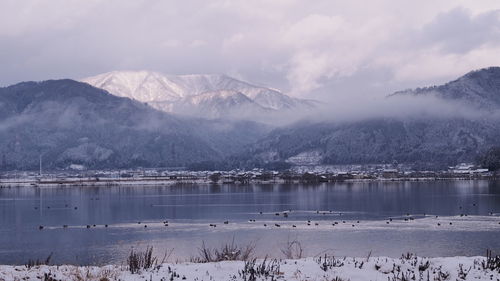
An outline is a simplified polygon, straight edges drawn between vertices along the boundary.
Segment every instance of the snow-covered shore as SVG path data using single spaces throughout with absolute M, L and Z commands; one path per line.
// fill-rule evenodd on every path
M 153 269 L 143 270 L 136 274 L 129 273 L 127 266 L 110 265 L 101 267 L 81 267 L 68 265 L 58 266 L 36 266 L 29 268 L 25 266 L 0 266 L 0 280 L 97 280 L 101 281 L 114 280 L 130 281 L 135 280 L 280 280 L 349 280 L 353 281 L 364 280 L 500 280 L 500 267 L 488 266 L 486 257 L 464 257 L 424 258 L 408 255 L 398 259 L 382 257 L 348 258 L 323 257 L 292 260 L 257 260 L 254 264 L 241 261 L 228 261 L 213 263 L 166 263 Z

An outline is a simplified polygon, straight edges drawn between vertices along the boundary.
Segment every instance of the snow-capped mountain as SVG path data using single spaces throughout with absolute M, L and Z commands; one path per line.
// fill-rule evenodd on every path
M 217 118 L 222 116 L 227 117 L 245 119 L 252 119 L 257 114 L 264 114 L 272 112 L 273 110 L 262 106 L 241 92 L 232 90 L 219 90 L 221 91 L 208 92 L 193 96 L 189 96 L 176 103 L 171 109 L 170 111 L 174 113 L 196 112 L 198 116 L 209 118 Z
M 262 116 L 262 113 L 273 113 L 290 110 L 299 110 L 315 108 L 315 101 L 293 98 L 284 94 L 277 90 L 244 82 L 225 75 L 210 74 L 206 75 L 167 75 L 156 72 L 144 71 L 115 71 L 83 79 L 82 81 L 118 96 L 131 98 L 141 102 L 147 103 L 153 107 L 168 112 L 212 118 L 225 117 L 239 117 L 243 119 L 252 119 L 256 116 Z
M 254 142 L 268 131 L 268 127 L 255 122 L 239 120 L 210 120 L 180 117 L 156 110 L 142 103 L 126 98 L 114 96 L 108 92 L 74 80 L 65 79 L 36 82 L 24 82 L 0 89 L 0 170 L 19 169 L 32 169 L 38 167 L 38 157 L 43 154 L 44 168 L 63 168 L 76 164 L 91 168 L 146 167 L 172 167 L 187 166 L 194 163 L 212 161 L 220 161 Z

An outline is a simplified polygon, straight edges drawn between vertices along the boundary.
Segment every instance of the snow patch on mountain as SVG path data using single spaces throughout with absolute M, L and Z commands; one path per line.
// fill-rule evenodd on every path
M 322 159 L 322 152 L 318 150 L 313 150 L 309 151 L 305 151 L 293 156 L 286 159 L 286 162 L 296 165 L 306 165 L 304 166 L 313 165 L 317 165 L 321 163 Z
M 198 116 L 202 115 L 206 117 L 216 118 L 223 117 L 232 117 L 238 111 L 244 112 L 239 117 L 252 119 L 252 116 L 258 116 L 265 113 L 295 110 L 311 109 L 315 107 L 316 101 L 293 98 L 284 94 L 278 90 L 250 84 L 225 75 L 213 74 L 173 75 L 167 75 L 156 72 L 146 71 L 114 71 L 83 79 L 82 81 L 118 96 L 131 98 L 148 104 L 157 109 L 167 112 Z

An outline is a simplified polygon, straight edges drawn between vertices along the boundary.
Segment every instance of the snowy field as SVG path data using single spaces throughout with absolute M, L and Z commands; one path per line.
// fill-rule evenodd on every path
M 101 281 L 112 280 L 199 280 L 294 280 L 349 280 L 353 281 L 360 280 L 500 280 L 500 263 L 499 258 L 491 258 L 489 263 L 486 257 L 466 257 L 424 258 L 416 257 L 409 254 L 396 259 L 381 257 L 347 258 L 343 257 L 339 258 L 331 256 L 293 260 L 258 260 L 254 262 L 232 261 L 226 261 L 214 263 L 187 263 L 163 264 L 152 269 L 143 269 L 136 273 L 132 274 L 127 266 L 112 265 L 100 267 L 80 267 L 67 265 L 61 266 L 34 266 L 30 268 L 23 266 L 0 266 L 0 280 L 97 280 Z

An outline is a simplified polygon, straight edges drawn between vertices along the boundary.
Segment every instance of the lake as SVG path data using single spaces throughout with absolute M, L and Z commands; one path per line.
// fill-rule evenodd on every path
M 24 264 L 30 259 L 44 259 L 52 253 L 52 263 L 92 264 L 123 263 L 131 249 L 144 249 L 148 246 L 153 246 L 157 255 L 161 257 L 166 250 L 174 250 L 169 261 L 184 260 L 196 255 L 203 242 L 210 247 L 218 247 L 233 240 L 239 245 L 254 244 L 256 256 L 284 257 L 281 251 L 288 240 L 296 240 L 300 242 L 307 257 L 326 253 L 341 256 L 366 256 L 371 250 L 371 255 L 397 257 L 408 251 L 424 256 L 484 255 L 488 248 L 500 254 L 500 181 L 433 181 L 427 182 L 380 182 L 328 183 L 313 185 L 290 184 L 206 185 L 82 187 L 60 187 L 48 188 L 26 187 L 0 189 L 0 264 Z

